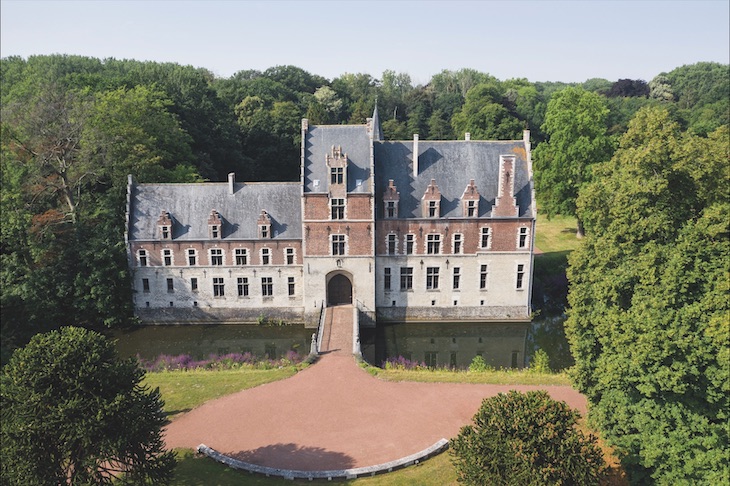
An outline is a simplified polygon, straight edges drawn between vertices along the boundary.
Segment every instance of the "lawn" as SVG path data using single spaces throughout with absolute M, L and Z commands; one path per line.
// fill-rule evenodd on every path
M 576 237 L 576 220 L 574 217 L 558 215 L 548 219 L 545 214 L 539 213 L 537 219 L 535 235 L 535 247 L 543 253 L 566 252 L 570 252 L 578 247 L 581 240 Z
M 214 370 L 202 370 L 174 371 L 147 373 L 143 383 L 153 388 L 159 387 L 169 419 L 174 420 L 176 416 L 198 406 L 207 401 L 246 389 L 293 376 L 298 368 L 292 366 L 282 368 L 265 370 L 257 369 Z

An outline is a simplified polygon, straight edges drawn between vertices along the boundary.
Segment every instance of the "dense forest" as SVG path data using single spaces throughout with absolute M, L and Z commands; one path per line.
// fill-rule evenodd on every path
M 596 423 L 625 458 L 625 467 L 636 481 L 713 481 L 727 476 L 728 366 L 728 183 L 730 83 L 728 64 L 700 63 L 679 67 L 648 81 L 591 79 L 583 83 L 531 82 L 525 79 L 499 80 L 489 74 L 466 69 L 436 73 L 426 85 L 414 86 L 408 74 L 385 71 L 378 80 L 367 74 L 344 74 L 332 81 L 293 66 L 277 66 L 263 71 L 243 70 L 228 78 L 217 78 L 205 69 L 175 64 L 58 55 L 0 59 L 2 195 L 1 261 L 2 359 L 37 333 L 68 325 L 119 327 L 134 323 L 123 239 L 126 174 L 133 174 L 141 182 L 223 181 L 230 171 L 240 180 L 298 180 L 300 121 L 306 117 L 314 124 L 363 123 L 377 105 L 386 139 L 459 139 L 468 131 L 473 139 L 521 139 L 523 128 L 531 131 L 538 202 L 542 213 L 576 215 L 585 244 L 571 256 L 568 334 L 576 361 L 575 381 L 592 403 Z

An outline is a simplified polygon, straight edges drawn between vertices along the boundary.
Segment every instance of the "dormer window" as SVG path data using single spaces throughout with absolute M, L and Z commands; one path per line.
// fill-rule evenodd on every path
M 330 177 L 330 184 L 329 191 L 332 196 L 337 197 L 342 197 L 346 194 L 347 180 L 347 166 L 348 162 L 347 158 L 347 154 L 343 153 L 341 146 L 332 146 L 330 151 L 331 152 L 325 155 L 326 164 L 329 169 Z
M 398 212 L 399 194 L 397 190 L 393 180 L 391 179 L 384 193 L 383 198 L 385 205 L 385 219 L 393 219 L 398 218 Z
M 478 201 L 470 200 L 471 201 L 467 201 L 467 217 L 472 217 L 476 216 L 477 210 L 477 205 Z
M 392 219 L 397 217 L 397 209 L 396 202 L 394 201 L 388 201 L 386 204 L 386 218 Z
M 438 203 L 435 201 L 429 201 L 428 212 L 428 217 L 433 218 L 437 216 L 438 214 Z
M 270 216 L 268 214 L 265 210 L 262 210 L 257 222 L 259 231 L 259 238 L 264 239 L 270 239 L 272 236 L 271 225 L 272 225 Z
M 213 209 L 210 214 L 208 219 L 209 235 L 211 239 L 222 239 L 222 220 L 217 210 Z
M 478 217 L 479 213 L 479 205 L 480 195 L 476 187 L 474 179 L 472 179 L 465 189 L 462 195 L 463 213 L 463 217 Z
M 157 223 L 159 231 L 159 235 L 160 239 L 165 240 L 172 240 L 172 221 L 170 216 L 167 211 L 162 211 L 159 218 Z
M 422 217 L 427 218 L 436 218 L 440 217 L 440 209 L 441 193 L 434 179 L 432 179 L 426 190 L 422 199 Z

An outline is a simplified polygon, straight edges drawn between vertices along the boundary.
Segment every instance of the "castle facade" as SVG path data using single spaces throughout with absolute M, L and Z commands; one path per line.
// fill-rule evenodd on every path
M 384 140 L 377 111 L 364 125 L 311 125 L 304 119 L 301 128 L 301 171 L 299 183 L 238 183 L 232 173 L 225 183 L 167 184 L 138 184 L 129 176 L 126 243 L 133 282 L 135 313 L 145 323 L 253 322 L 263 317 L 316 326 L 323 307 L 353 303 L 366 318 L 361 325 L 383 322 L 471 321 L 528 322 L 530 318 L 536 212 L 528 131 L 520 141 L 478 141 L 469 139 L 450 141 Z

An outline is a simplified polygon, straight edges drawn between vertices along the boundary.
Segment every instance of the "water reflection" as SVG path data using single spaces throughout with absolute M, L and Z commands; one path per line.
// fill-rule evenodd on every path
M 309 345 L 313 331 L 297 325 L 277 326 L 231 325 L 198 325 L 158 326 L 142 326 L 127 330 L 110 332 L 110 337 L 117 340 L 117 348 L 121 356 L 127 357 L 139 354 L 142 358 L 152 359 L 162 354 L 175 355 L 188 354 L 197 359 L 205 358 L 212 353 L 220 355 L 231 353 L 251 353 L 258 357 L 276 359 L 283 357 L 290 349 L 302 355 L 309 353 Z
M 530 327 L 530 323 L 482 323 L 457 322 L 453 323 L 404 323 L 380 325 L 375 329 L 361 329 L 361 344 L 364 358 L 370 363 L 379 366 L 387 359 L 401 356 L 412 361 L 424 362 L 428 366 L 467 368 L 476 355 L 481 355 L 486 363 L 496 368 L 524 368 L 527 337 Z

